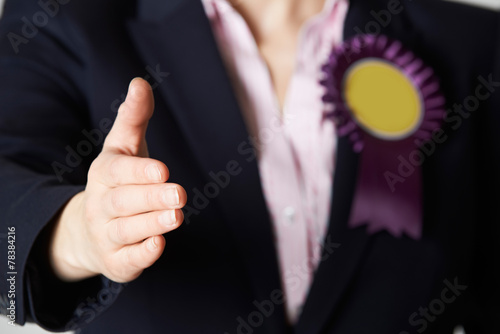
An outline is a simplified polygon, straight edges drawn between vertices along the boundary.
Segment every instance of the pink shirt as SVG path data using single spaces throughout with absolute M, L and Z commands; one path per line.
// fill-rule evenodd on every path
M 321 78 L 321 67 L 326 61 L 332 47 L 341 42 L 345 17 L 348 5 L 347 0 L 327 0 L 322 12 L 309 20 L 301 29 L 294 73 L 288 88 L 283 110 L 279 106 L 267 65 L 260 54 L 254 38 L 244 19 L 226 0 L 202 0 L 223 57 L 250 134 L 254 138 L 258 153 L 258 165 L 265 198 L 273 223 L 288 320 L 293 323 L 297 320 L 311 284 L 314 272 L 319 262 L 322 242 L 328 225 L 336 143 L 335 127 L 331 121 L 321 121 L 325 106 L 321 98 L 325 89 L 318 83 Z

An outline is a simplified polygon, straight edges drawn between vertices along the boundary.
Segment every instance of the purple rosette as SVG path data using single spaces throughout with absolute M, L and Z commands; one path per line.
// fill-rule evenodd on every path
M 323 69 L 326 77 L 320 83 L 327 88 L 323 100 L 332 105 L 332 110 L 325 113 L 325 118 L 335 121 L 338 137 L 347 136 L 352 143 L 353 150 L 360 154 L 357 183 L 348 225 L 352 228 L 367 224 L 367 232 L 374 233 L 384 230 L 399 238 L 403 233 L 414 239 L 420 239 L 422 235 L 422 172 L 419 164 L 403 176 L 397 173 L 402 157 L 421 156 L 420 146 L 432 138 L 433 132 L 439 130 L 445 113 L 445 100 L 433 70 L 412 52 L 404 48 L 400 42 L 381 35 L 358 35 L 333 50 Z M 407 80 L 409 89 L 403 92 L 409 97 L 394 96 L 395 103 L 391 103 L 391 91 L 393 87 L 399 92 L 399 86 L 390 83 Z M 372 92 L 381 92 L 390 99 L 385 99 Z M 392 108 L 391 114 L 385 110 L 386 105 Z M 379 79 L 376 73 L 386 73 Z

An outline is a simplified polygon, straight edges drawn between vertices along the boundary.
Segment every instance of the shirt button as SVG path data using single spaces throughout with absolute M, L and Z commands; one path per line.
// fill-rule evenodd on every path
M 291 206 L 287 206 L 283 211 L 283 213 L 285 217 L 285 221 L 286 225 L 292 225 L 294 221 L 295 217 L 295 209 Z

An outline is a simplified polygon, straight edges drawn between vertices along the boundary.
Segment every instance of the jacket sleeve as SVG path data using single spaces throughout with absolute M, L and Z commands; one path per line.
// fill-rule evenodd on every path
M 472 272 L 471 290 L 476 298 L 472 301 L 479 311 L 469 316 L 474 319 L 472 323 L 464 327 L 467 333 L 481 332 L 488 333 L 499 332 L 500 326 L 498 319 L 500 308 L 498 301 L 500 297 L 499 283 L 500 279 L 500 212 L 499 208 L 500 198 L 500 70 L 500 13 L 497 13 L 497 26 L 491 26 L 491 32 L 496 38 L 496 51 L 493 57 L 495 63 L 490 73 L 485 73 L 484 77 L 489 82 L 488 87 L 491 97 L 484 102 L 488 104 L 487 112 L 481 115 L 482 120 L 479 131 L 481 142 L 481 146 L 477 148 L 482 169 L 482 182 L 478 185 L 479 189 L 480 214 L 474 223 L 478 226 Z M 483 52 L 481 49 L 476 52 Z
M 66 283 L 58 280 L 51 271 L 47 257 L 53 220 L 66 202 L 77 193 L 83 190 L 89 165 L 102 148 L 97 145 L 82 144 L 82 131 L 90 126 L 85 90 L 85 65 L 75 47 L 76 39 L 61 6 L 64 1 L 7 0 L 0 26 L 0 269 L 0 313 L 7 315 L 10 320 L 22 325 L 27 321 L 32 321 L 49 330 L 67 330 L 82 327 L 111 305 L 123 286 L 101 276 L 74 283 Z M 56 4 L 60 7 L 58 13 L 54 14 Z M 46 7 L 48 2 L 54 7 Z

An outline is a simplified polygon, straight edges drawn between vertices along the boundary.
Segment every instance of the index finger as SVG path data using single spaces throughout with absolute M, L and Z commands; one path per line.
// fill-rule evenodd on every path
M 100 161 L 95 168 L 94 174 L 98 182 L 108 187 L 115 187 L 125 185 L 135 185 L 146 184 L 165 183 L 169 177 L 169 171 L 166 165 L 160 161 L 154 159 L 115 154 L 104 154 L 100 157 Z

